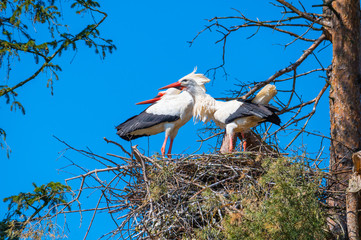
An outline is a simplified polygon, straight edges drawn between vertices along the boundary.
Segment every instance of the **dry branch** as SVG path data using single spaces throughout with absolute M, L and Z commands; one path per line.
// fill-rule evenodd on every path
M 265 173 L 262 164 L 263 160 L 279 156 L 274 153 L 270 155 L 262 152 L 251 152 L 224 154 L 185 155 L 177 159 L 166 159 L 155 156 L 147 157 L 141 154 L 137 148 L 132 147 L 133 158 L 129 158 L 124 163 L 100 169 L 91 170 L 83 174 L 67 179 L 68 185 L 78 185 L 78 189 L 74 190 L 74 197 L 66 206 L 72 205 L 72 211 L 66 211 L 63 205 L 58 206 L 56 216 L 77 212 L 81 214 L 92 213 L 91 220 L 87 230 L 87 235 L 93 226 L 93 220 L 97 214 L 107 211 L 115 225 L 115 229 L 103 235 L 103 238 L 132 239 L 168 239 L 191 238 L 207 227 L 211 227 L 220 231 L 223 229 L 223 220 L 228 216 L 234 214 L 241 214 L 245 203 L 235 196 L 248 195 L 247 191 L 259 191 L 259 194 L 267 194 L 268 189 L 262 189 L 259 184 L 258 179 Z M 98 192 L 98 199 L 91 208 L 83 208 L 81 204 L 89 194 L 93 195 Z M 83 155 L 82 151 L 71 148 L 70 149 L 97 162 L 97 155 L 91 156 Z M 327 193 L 331 196 L 337 198 L 338 193 Z M 318 173 L 309 172 L 310 176 Z M 55 217 L 49 212 L 48 217 Z
M 305 101 L 302 100 L 298 91 L 296 91 L 296 83 L 300 82 L 299 77 L 305 76 L 315 72 L 321 71 L 323 72 L 330 71 L 331 67 L 324 68 L 314 52 L 327 38 L 324 32 L 316 39 L 305 37 L 311 31 L 323 32 L 325 26 L 328 26 L 328 20 L 327 16 L 318 14 L 307 13 L 301 2 L 300 4 L 304 11 L 300 10 L 286 1 L 280 0 L 280 7 L 284 10 L 282 19 L 268 20 L 253 19 L 246 17 L 241 11 L 235 10 L 238 16 L 218 17 L 214 17 L 208 21 L 210 24 L 200 31 L 191 42 L 192 43 L 202 34 L 207 30 L 214 30 L 222 35 L 215 43 L 222 43 L 222 62 L 219 66 L 209 69 L 207 72 L 214 70 L 214 73 L 219 68 L 223 69 L 226 77 L 228 75 L 225 69 L 226 58 L 225 60 L 227 39 L 235 32 L 243 28 L 257 27 L 257 33 L 260 28 L 270 28 L 281 33 L 294 37 L 292 41 L 284 46 L 286 47 L 298 40 L 300 40 L 312 43 L 295 62 L 284 68 L 279 70 L 267 79 L 259 82 L 250 84 L 244 83 L 239 84 L 240 89 L 232 90 L 233 97 L 223 98 L 221 100 L 244 99 L 251 98 L 256 92 L 267 84 L 281 82 L 290 81 L 290 90 L 279 90 L 290 93 L 286 100 L 281 101 L 274 99 L 281 107 L 279 114 L 290 113 L 295 110 L 292 115 L 274 134 L 291 126 L 295 126 L 299 123 L 303 124 L 294 137 L 287 145 L 285 142 L 286 150 L 305 131 L 310 119 L 314 116 L 319 98 Z M 321 68 L 317 68 L 309 70 L 300 74 L 296 74 L 299 67 L 310 56 L 314 56 Z M 223 138 L 222 146 L 220 146 L 220 151 L 225 153 L 228 145 L 227 139 Z M 279 78 L 290 72 L 294 72 L 293 77 L 286 77 L 280 80 Z M 221 131 L 208 131 L 212 137 L 217 136 Z M 308 113 L 305 107 L 313 103 L 313 107 Z M 300 34 L 296 34 L 296 28 L 305 30 Z M 230 25 L 228 19 L 236 23 L 241 22 L 241 24 L 236 24 Z M 320 92 L 322 96 L 326 89 L 322 88 Z M 205 129 L 210 130 L 214 127 L 210 125 Z M 210 138 L 205 137 L 202 142 Z
M 246 94 L 241 98 L 245 99 L 249 97 L 257 91 L 267 84 L 272 82 L 277 78 L 286 73 L 294 70 L 314 51 L 326 38 L 326 37 L 323 33 L 308 49 L 304 51 L 304 52 L 297 61 L 289 66 L 278 71 L 273 75 L 266 80 L 259 83 Z

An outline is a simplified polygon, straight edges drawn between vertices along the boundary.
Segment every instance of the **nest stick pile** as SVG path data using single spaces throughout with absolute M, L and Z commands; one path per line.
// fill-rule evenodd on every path
M 227 212 L 239 211 L 241 203 L 231 197 L 240 194 L 245 190 L 244 185 L 252 184 L 257 185 L 257 179 L 263 172 L 261 165 L 261 155 L 253 153 L 239 153 L 223 155 L 215 154 L 193 155 L 174 159 L 150 158 L 143 155 L 133 146 L 133 152 L 136 161 L 131 175 L 133 180 L 123 190 L 127 192 L 122 197 L 122 202 L 129 206 L 129 211 L 124 219 L 123 226 L 130 222 L 132 226 L 136 226 L 131 232 L 132 238 L 144 239 L 155 238 L 176 239 L 193 235 L 195 230 L 203 228 L 210 225 L 215 226 L 219 225 Z
M 140 153 L 136 146 L 132 147 L 132 153 L 128 152 L 121 146 L 112 141 L 121 148 L 129 157 L 123 157 L 113 154 L 107 154 L 117 159 L 100 156 L 88 151 L 70 148 L 86 156 L 87 163 L 91 159 L 96 161 L 101 168 L 88 170 L 72 161 L 73 165 L 84 173 L 67 179 L 68 184 L 74 186 L 74 181 L 80 181 L 79 186 L 74 192 L 74 199 L 67 204 L 72 206 L 72 212 L 79 212 L 83 214 L 87 212 L 93 212 L 93 217 L 103 212 L 110 216 L 116 227 L 104 235 L 101 239 L 196 239 L 201 234 L 205 234 L 207 239 L 218 239 L 207 236 L 221 234 L 226 223 L 242 219 L 248 206 L 257 206 L 270 196 L 270 191 L 273 187 L 272 181 L 262 184 L 261 179 L 268 174 L 269 169 L 263 169 L 264 163 L 272 163 L 283 158 L 272 153 L 267 154 L 260 152 L 239 152 L 228 154 L 181 155 L 172 159 L 158 156 L 148 157 Z M 320 181 L 325 178 L 317 178 L 318 172 L 313 172 L 312 168 L 306 168 L 299 176 L 299 180 Z M 88 201 L 90 195 L 93 199 L 98 193 L 98 200 L 93 203 L 97 206 L 85 210 L 81 202 Z M 324 195 L 321 199 L 330 197 L 325 185 L 320 182 L 320 189 L 316 191 Z M 67 213 L 64 206 L 58 213 Z M 286 165 L 284 170 L 287 174 L 288 169 Z

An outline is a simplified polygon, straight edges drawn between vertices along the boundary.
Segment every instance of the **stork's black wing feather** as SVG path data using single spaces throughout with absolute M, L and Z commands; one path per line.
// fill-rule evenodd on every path
M 277 113 L 275 112 L 280 112 L 280 110 L 276 107 L 272 105 L 268 104 L 265 104 L 267 105 L 263 105 L 266 107 L 271 110 L 271 111 Z
M 271 105 L 268 105 L 256 104 L 246 100 L 239 99 L 243 104 L 233 113 L 227 118 L 225 123 L 227 124 L 239 118 L 252 116 L 256 116 L 261 118 L 265 121 L 271 122 L 278 125 L 282 122 L 281 121 L 280 119 L 275 113 L 279 111 L 278 108 L 275 107 Z
M 149 128 L 162 123 L 167 122 L 173 122 L 179 119 L 180 118 L 179 116 L 165 115 L 161 115 L 151 114 L 144 111 L 137 115 L 132 117 L 127 120 L 116 127 L 117 131 L 117 134 L 123 139 L 128 141 L 144 136 L 148 136 L 147 134 L 141 135 L 132 134 L 132 132 L 136 131 L 137 130 Z

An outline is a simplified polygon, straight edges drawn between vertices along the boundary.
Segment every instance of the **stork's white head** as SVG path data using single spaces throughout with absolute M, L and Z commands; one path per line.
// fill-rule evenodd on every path
M 210 82 L 210 79 L 203 75 L 204 74 L 199 73 L 195 73 L 197 69 L 197 67 L 195 67 L 193 71 L 189 74 L 185 76 L 178 80 L 180 82 L 185 79 L 192 79 L 200 86 L 205 89 L 204 84 Z
M 198 95 L 199 94 L 203 94 L 205 93 L 205 89 L 204 86 L 200 86 L 194 79 L 190 78 L 186 78 L 184 77 L 176 82 L 168 85 L 164 87 L 160 88 L 160 89 L 179 88 L 184 89 L 189 92 L 194 96 Z
M 158 93 L 158 95 L 163 96 L 176 95 L 180 93 L 181 91 L 180 89 L 174 88 L 170 88 L 165 91 L 162 91 Z
M 205 122 L 212 118 L 213 114 L 215 110 L 215 106 L 216 102 L 214 98 L 213 98 L 209 95 L 205 93 L 205 89 L 200 86 L 195 80 L 190 77 L 191 78 L 184 78 L 174 83 L 168 85 L 160 89 L 163 89 L 175 87 L 181 87 L 191 94 L 195 100 L 195 103 L 193 109 L 193 113 L 194 119 L 199 119 Z

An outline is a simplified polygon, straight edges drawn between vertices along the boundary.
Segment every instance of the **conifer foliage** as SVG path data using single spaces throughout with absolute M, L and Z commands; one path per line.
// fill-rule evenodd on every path
M 100 10 L 100 5 L 97 1 L 89 0 L 74 0 L 70 1 L 52 0 L 6 0 L 0 2 L 0 68 L 6 79 L 5 84 L 0 83 L 0 98 L 4 97 L 9 105 L 11 110 L 20 109 L 24 115 L 26 110 L 21 103 L 17 100 L 17 94 L 16 90 L 41 75 L 47 76 L 47 84 L 53 95 L 53 80 L 59 80 L 58 72 L 61 71 L 61 66 L 54 61 L 66 51 L 77 51 L 80 42 L 93 49 L 104 58 L 107 52 L 111 52 L 116 48 L 111 40 L 102 38 L 98 28 L 104 22 L 107 17 L 106 13 Z M 25 79 L 15 79 L 10 78 L 11 71 L 17 60 L 20 62 L 19 68 L 23 68 L 31 63 L 34 68 Z M 6 135 L 5 130 L 0 128 L 0 135 L 4 141 L 0 143 L 3 148 L 7 147 L 5 140 Z M 73 20 L 79 17 L 82 26 L 76 21 Z M 32 62 L 28 60 L 33 58 Z
M 70 187 L 56 182 L 47 183 L 49 184 L 38 186 L 33 182 L 34 192 L 23 193 L 5 198 L 3 201 L 8 203 L 8 211 L 6 216 L 0 223 L 0 240 L 6 239 L 13 240 L 22 238 L 33 239 L 44 239 L 44 237 L 51 237 L 55 238 L 59 236 L 61 231 L 57 224 L 50 219 L 46 221 L 37 221 L 52 212 L 54 213 L 57 205 L 66 203 L 66 192 L 70 190 Z

